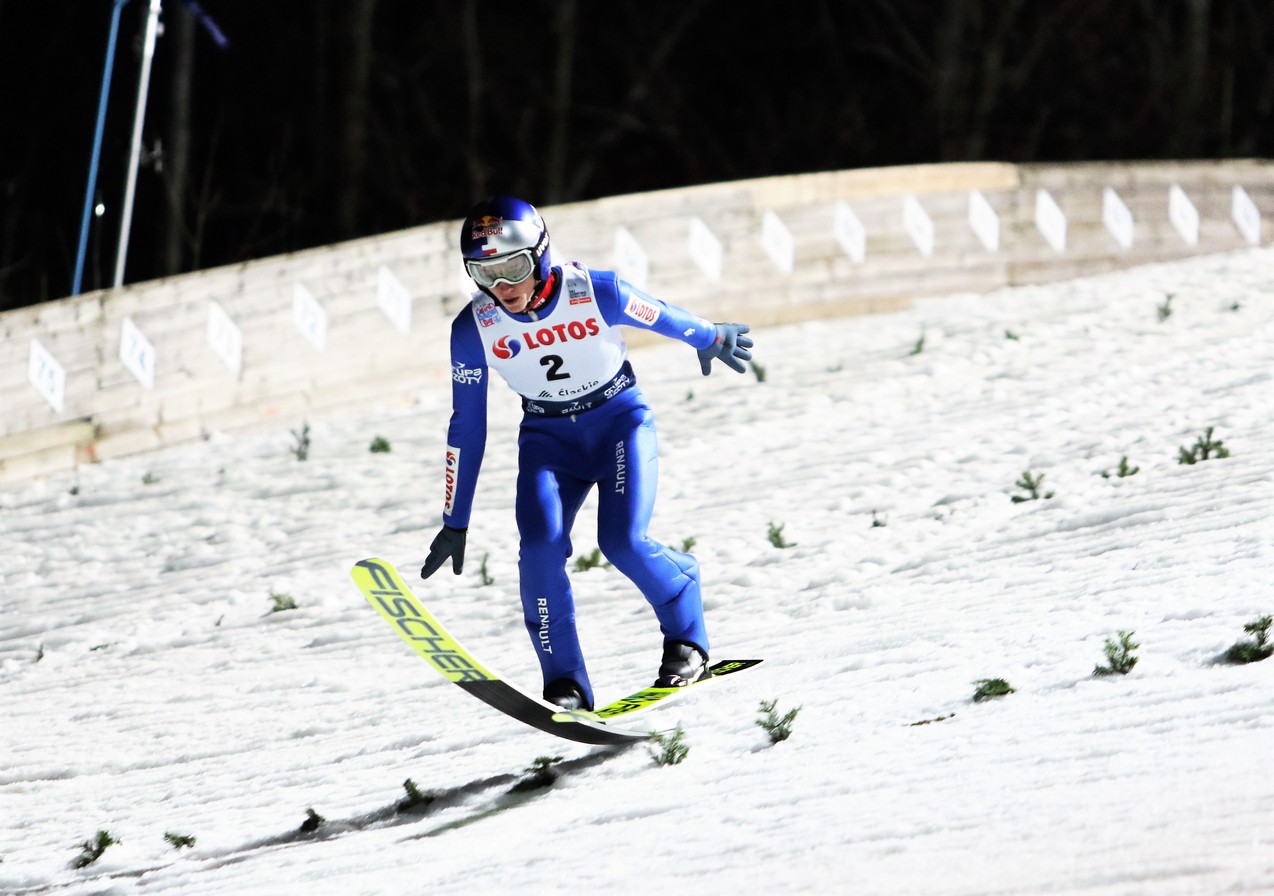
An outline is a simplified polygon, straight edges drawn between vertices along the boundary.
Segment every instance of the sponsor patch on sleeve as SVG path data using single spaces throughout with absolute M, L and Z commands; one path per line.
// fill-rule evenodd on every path
M 631 295 L 624 310 L 629 317 L 650 327 L 659 319 L 660 311 L 656 306 L 635 295 Z
M 482 368 L 478 367 L 474 368 L 467 367 L 463 361 L 454 361 L 452 369 L 452 377 L 455 382 L 465 384 L 480 384 L 482 380 Z
M 456 489 L 459 469 L 460 449 L 449 445 L 446 450 L 444 480 L 444 513 L 449 516 L 453 514 L 455 506 Z

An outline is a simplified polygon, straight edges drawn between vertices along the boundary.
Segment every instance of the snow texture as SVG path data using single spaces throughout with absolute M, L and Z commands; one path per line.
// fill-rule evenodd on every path
M 615 751 L 578 745 L 523 727 L 439 678 L 395 636 L 353 587 L 348 568 L 367 555 L 390 559 L 462 642 L 533 693 L 539 672 L 518 611 L 513 501 L 516 398 L 494 383 L 491 434 L 463 576 L 415 577 L 440 518 L 447 393 L 422 391 L 413 407 L 368 408 L 366 418 L 312 425 L 309 460 L 297 460 L 291 420 L 273 433 L 208 439 L 0 492 L 0 756 L 0 892 L 8 894 L 262 894 L 531 893 L 1180 894 L 1274 891 L 1274 661 L 1237 665 L 1219 661 L 1251 621 L 1274 610 L 1274 252 L 1257 249 L 982 296 L 935 297 L 901 313 L 755 330 L 757 373 L 699 375 L 695 352 L 672 342 L 633 351 L 634 366 L 655 407 L 661 440 L 661 494 L 651 534 L 679 548 L 690 538 L 703 567 L 714 658 L 764 656 L 763 665 L 644 715 L 647 725 L 684 728 L 685 762 L 659 766 L 646 745 Z M 581 634 L 601 701 L 653 679 L 661 637 L 646 603 L 613 568 L 574 572 Z M 1119 631 L 1132 632 L 1138 663 L 1128 675 L 1093 675 Z M 780 713 L 799 708 L 788 740 L 773 744 L 757 720 L 771 699 Z M 1178 463 L 1210 426 L 1231 456 Z M 85 868 L 72 867 L 82 845 L 104 829 L 119 841 Z M 596 546 L 591 498 L 575 531 L 577 558 Z M 517 788 L 537 761 L 557 758 L 551 787 Z M 975 703 L 976 681 L 998 677 L 1016 692 Z M 400 812 L 408 778 L 431 802 Z M 1043 477 L 1038 501 L 1016 485 L 1025 472 Z M 273 595 L 291 595 L 298 608 L 272 613 Z M 325 823 L 304 832 L 311 808 Z

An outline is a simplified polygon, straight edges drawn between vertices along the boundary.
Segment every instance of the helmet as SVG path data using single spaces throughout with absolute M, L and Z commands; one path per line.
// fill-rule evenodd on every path
M 533 274 L 537 286 L 548 278 L 550 266 L 549 237 L 544 221 L 534 206 L 522 200 L 507 196 L 493 196 L 475 205 L 463 222 L 460 237 L 460 247 L 466 271 L 482 291 L 490 295 L 490 288 L 499 283 L 518 283 Z

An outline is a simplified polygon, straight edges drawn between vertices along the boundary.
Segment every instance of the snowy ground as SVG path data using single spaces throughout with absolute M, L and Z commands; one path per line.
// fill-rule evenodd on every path
M 211 440 L 0 493 L 0 756 L 0 891 L 7 894 L 786 893 L 1274 893 L 1274 660 L 1238 666 L 1216 661 L 1274 601 L 1274 252 L 1257 250 L 985 297 L 944 297 L 903 313 L 755 332 L 763 374 L 699 376 L 693 351 L 673 343 L 634 351 L 635 367 L 657 410 L 663 453 L 660 503 L 652 533 L 675 546 L 692 537 L 704 570 L 715 657 L 766 657 L 761 666 L 646 715 L 648 724 L 685 727 L 686 761 L 661 767 L 644 746 L 608 753 L 524 728 L 436 677 L 367 606 L 347 576 L 354 561 L 375 554 L 395 562 L 456 635 L 514 681 L 536 689 L 539 674 L 517 610 L 512 506 L 514 399 L 500 384 L 465 576 L 414 577 L 438 522 L 447 395 L 422 393 L 417 407 L 313 428 L 309 460 L 298 462 L 291 433 Z M 661 641 L 646 605 L 613 569 L 577 573 L 582 634 L 600 699 L 618 696 L 654 676 Z M 1117 632 L 1133 631 L 1138 662 L 1130 675 L 1093 676 Z M 774 745 L 756 722 L 763 699 L 798 711 L 789 740 Z M 1189 465 L 1177 461 L 1211 427 L 1232 456 Z M 553 787 L 514 792 L 528 767 L 561 756 Z M 121 841 L 84 869 L 71 865 L 99 830 Z M 435 800 L 422 810 L 397 812 L 407 778 Z M 1017 692 L 974 703 L 976 680 L 1004 678 Z M 1028 470 L 1055 497 L 1013 503 Z M 596 543 L 584 514 L 574 539 L 580 555 Z M 291 594 L 299 608 L 272 613 L 272 594 Z M 315 832 L 300 831 L 310 809 L 326 820 Z M 389 440 L 391 453 L 370 453 L 373 436 Z M 192 848 L 173 847 L 167 834 L 196 838 Z M 1124 456 L 1136 475 L 1114 476 Z

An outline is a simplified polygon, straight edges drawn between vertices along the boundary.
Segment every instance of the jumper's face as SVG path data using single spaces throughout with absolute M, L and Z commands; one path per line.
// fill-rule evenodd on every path
M 489 288 L 505 310 L 511 313 L 525 313 L 530 305 L 534 292 L 535 284 L 534 276 L 529 276 L 515 284 L 499 283 Z

